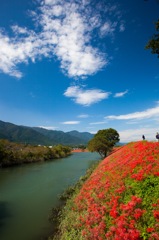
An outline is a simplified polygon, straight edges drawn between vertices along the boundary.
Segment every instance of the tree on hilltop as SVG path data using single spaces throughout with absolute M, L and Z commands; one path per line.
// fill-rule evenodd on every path
M 89 141 L 88 146 L 89 151 L 94 152 L 98 152 L 101 156 L 103 158 L 107 156 L 108 154 L 112 149 L 116 143 L 120 141 L 119 137 L 119 133 L 114 129 L 113 128 L 109 128 L 109 129 L 100 130 L 95 134 L 94 138 Z
M 150 39 L 147 45 L 146 44 L 146 49 L 151 49 L 151 53 L 156 54 L 158 55 L 158 59 L 159 57 L 159 33 L 158 33 L 154 34 L 151 40 Z M 157 31 L 159 32 L 159 18 L 158 21 L 156 23 L 156 31 Z

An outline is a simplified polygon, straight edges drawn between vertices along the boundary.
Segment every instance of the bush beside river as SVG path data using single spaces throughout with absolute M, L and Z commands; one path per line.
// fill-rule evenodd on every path
M 19 144 L 11 142 L 7 140 L 0 140 L 0 167 L 5 167 L 22 164 L 23 163 L 28 163 L 44 161 L 61 158 L 69 156 L 71 153 L 71 148 L 66 146 L 59 145 L 51 147 L 41 146 L 35 146 L 24 144 Z

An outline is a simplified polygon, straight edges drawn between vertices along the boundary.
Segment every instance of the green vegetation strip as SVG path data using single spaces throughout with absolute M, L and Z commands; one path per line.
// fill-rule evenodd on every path
M 71 154 L 71 148 L 66 146 L 58 145 L 52 147 L 42 146 L 36 146 L 25 144 L 21 144 L 10 142 L 7 140 L 0 140 L 0 167 L 5 167 L 22 164 L 23 163 L 28 163 L 44 161 L 50 160 L 67 157 Z
M 100 160 L 95 163 L 91 165 L 91 167 L 87 170 L 85 175 L 80 177 L 80 178 L 77 183 L 72 186 L 68 187 L 59 197 L 61 201 L 61 206 L 52 209 L 52 210 L 49 217 L 50 222 L 52 222 L 53 228 L 53 235 L 49 237 L 49 239 L 47 240 L 65 240 L 70 238 L 65 238 L 65 226 L 67 226 L 69 225 L 70 217 L 72 222 L 72 217 L 74 218 L 71 213 L 72 213 L 72 207 L 74 204 L 74 200 L 79 193 L 84 183 L 88 180 L 92 173 L 97 167 L 101 161 L 102 160 Z

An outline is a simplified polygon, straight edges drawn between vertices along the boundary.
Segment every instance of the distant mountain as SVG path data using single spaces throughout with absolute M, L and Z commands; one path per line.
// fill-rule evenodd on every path
M 35 127 L 19 126 L 11 123 L 0 121 L 0 139 L 6 139 L 13 142 L 22 143 L 32 144 L 39 145 L 58 145 L 56 144 L 68 145 L 73 146 L 83 144 L 87 144 L 89 140 L 93 137 L 93 134 L 86 132 L 81 133 L 77 131 L 73 131 L 65 133 L 64 131 L 48 130 L 43 128 Z
M 82 133 L 76 132 L 80 134 L 74 135 L 72 135 L 68 133 L 62 132 L 64 131 L 51 130 L 43 129 L 45 128 L 34 127 L 33 129 L 49 138 L 52 142 L 52 144 L 57 144 L 70 145 L 74 145 L 87 144 L 88 141 L 86 136 L 84 139 L 84 135 L 83 137 Z M 93 138 L 93 135 L 92 136 Z
M 71 131 L 66 133 L 69 134 L 71 136 L 79 138 L 83 140 L 83 141 L 87 143 L 90 139 L 91 140 L 94 135 L 88 132 L 79 132 L 75 130 Z
M 41 134 L 37 132 L 33 129 L 29 127 L 22 126 L 18 126 L 14 124 L 6 122 L 0 121 L 0 139 L 6 139 L 12 142 L 23 143 L 48 145 L 50 143 L 50 139 Z

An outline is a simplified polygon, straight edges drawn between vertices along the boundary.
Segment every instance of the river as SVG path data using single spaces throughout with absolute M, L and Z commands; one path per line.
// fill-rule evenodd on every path
M 58 206 L 59 202 L 58 196 L 69 186 L 75 183 L 80 177 L 80 176 L 85 174 L 86 170 L 90 167 L 92 163 L 100 159 L 100 156 L 96 153 L 83 152 L 81 153 L 74 153 L 70 156 L 66 158 L 40 163 L 35 163 L 23 165 L 15 167 L 0 169 L 0 240 L 38 240 L 42 239 L 42 236 L 46 236 L 51 230 L 51 226 L 48 220 L 49 213 L 52 207 Z

